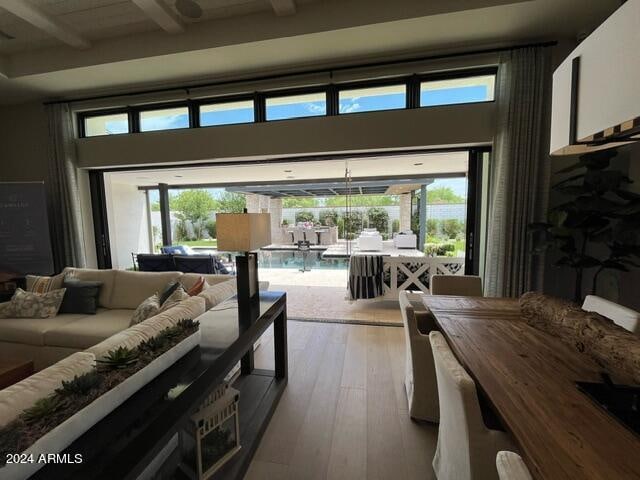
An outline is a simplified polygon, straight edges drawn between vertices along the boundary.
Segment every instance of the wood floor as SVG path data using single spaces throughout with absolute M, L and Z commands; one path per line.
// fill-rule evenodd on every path
M 402 382 L 404 369 L 404 336 L 402 328 L 288 321 L 289 350 L 289 383 L 244 480 L 366 479 L 370 480 L 435 479 L 431 464 L 437 438 L 437 428 L 431 425 L 414 423 L 407 414 L 407 404 Z M 256 368 L 273 368 L 272 337 L 268 332 L 256 354 Z

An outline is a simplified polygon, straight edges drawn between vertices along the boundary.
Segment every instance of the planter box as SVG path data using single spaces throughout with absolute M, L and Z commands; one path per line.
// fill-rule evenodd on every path
M 28 463 L 8 464 L 0 470 L 0 478 L 4 480 L 24 480 L 36 472 L 46 463 L 39 463 L 37 458 L 41 455 L 60 453 L 84 433 L 123 403 L 131 396 L 186 354 L 200 344 L 201 332 L 199 330 L 154 360 L 141 370 L 137 372 L 115 387 L 101 396 L 43 436 L 21 454 L 24 458 L 33 458 Z

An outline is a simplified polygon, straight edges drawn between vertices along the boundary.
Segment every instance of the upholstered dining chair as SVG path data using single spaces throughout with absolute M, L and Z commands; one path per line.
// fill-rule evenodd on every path
M 433 461 L 433 467 L 438 480 L 499 480 L 495 461 L 497 452 L 503 450 L 515 450 L 509 438 L 504 432 L 488 429 L 484 424 L 475 384 L 473 380 L 457 360 L 442 334 L 437 331 L 431 331 L 429 337 L 433 353 L 438 387 L 440 419 L 436 452 Z
M 432 295 L 474 296 L 480 297 L 483 296 L 482 283 L 480 276 L 460 275 L 449 275 L 433 274 L 430 280 L 430 291 Z
M 608 318 L 618 325 L 633 333 L 640 334 L 640 313 L 616 303 L 594 295 L 587 295 L 582 306 L 583 311 L 594 312 Z
M 406 358 L 405 373 L 405 388 L 408 402 L 409 414 L 412 418 L 437 423 L 439 419 L 439 413 L 437 383 L 433 357 L 428 333 L 436 327 L 429 313 L 419 300 L 419 296 L 402 290 L 399 294 L 399 302 L 404 326 Z M 419 327 L 419 319 L 422 330 Z
M 496 465 L 499 477 L 500 480 L 532 480 L 531 474 L 521 457 L 516 453 L 508 451 L 501 451 L 497 453 L 496 461 Z

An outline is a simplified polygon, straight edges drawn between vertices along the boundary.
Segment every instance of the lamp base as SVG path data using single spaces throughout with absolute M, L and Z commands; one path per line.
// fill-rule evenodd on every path
M 250 327 L 259 317 L 259 293 L 258 274 L 257 253 L 247 252 L 243 255 L 236 257 L 237 284 L 238 315 L 240 332 L 244 331 Z M 246 354 L 242 359 L 241 364 L 241 369 L 243 374 L 250 374 L 253 369 L 253 351 Z

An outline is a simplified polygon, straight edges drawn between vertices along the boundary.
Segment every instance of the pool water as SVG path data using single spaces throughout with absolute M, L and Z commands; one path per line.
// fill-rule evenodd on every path
M 303 256 L 304 252 L 292 251 L 263 251 L 259 251 L 258 260 L 259 267 L 264 268 L 276 268 L 301 269 L 305 263 Z M 306 254 L 306 269 L 344 270 L 348 270 L 348 258 L 330 259 L 322 259 L 322 252 L 314 251 L 308 251 Z

